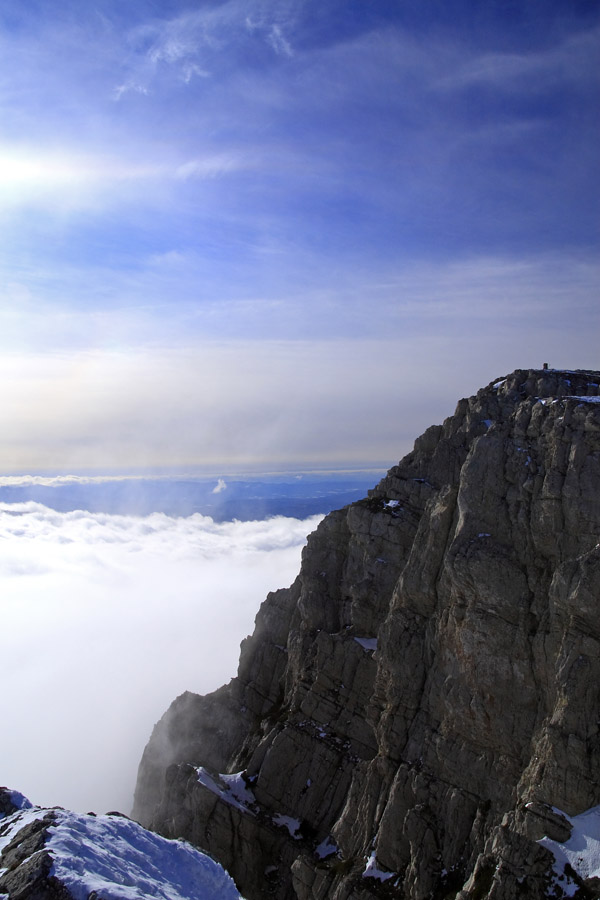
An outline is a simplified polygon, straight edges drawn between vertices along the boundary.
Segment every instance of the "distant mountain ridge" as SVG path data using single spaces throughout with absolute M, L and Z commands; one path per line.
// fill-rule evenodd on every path
M 211 695 L 180 695 L 156 726 L 139 768 L 134 815 L 146 826 L 206 849 L 227 868 L 246 897 L 290 900 L 366 900 L 376 896 L 414 900 L 505 900 L 600 896 L 600 872 L 593 859 L 595 809 L 600 803 L 600 375 L 599 371 L 517 370 L 458 403 L 454 416 L 428 430 L 367 497 L 327 516 L 309 539 L 298 578 L 291 587 L 270 594 L 258 612 L 254 634 L 243 643 L 237 678 Z
M 324 514 L 362 497 L 373 482 L 372 472 L 334 473 L 319 475 L 305 473 L 294 476 L 201 478 L 103 478 L 99 480 L 59 481 L 54 484 L 0 484 L 0 503 L 37 502 L 61 512 L 84 510 L 111 514 L 144 516 L 158 511 L 173 516 L 189 516 L 196 513 L 211 517 L 218 522 L 259 520 L 273 516 L 305 518 L 318 514 Z

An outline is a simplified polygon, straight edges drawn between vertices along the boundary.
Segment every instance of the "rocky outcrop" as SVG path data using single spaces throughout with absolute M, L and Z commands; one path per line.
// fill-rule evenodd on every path
M 40 811 L 38 816 L 31 815 L 32 806 L 23 796 L 0 787 L 0 896 L 6 896 L 14 900 L 73 900 L 72 895 L 52 872 L 53 860 L 46 848 L 49 828 L 55 824 L 55 816 L 52 810 Z M 19 828 L 12 827 L 17 820 Z
M 149 898 L 168 900 L 242 900 L 231 879 L 216 862 L 186 843 L 167 840 L 146 830 L 120 813 L 78 815 L 60 808 L 46 809 L 34 806 L 18 792 L 0 787 L 0 899 L 5 900 L 143 900 Z
M 155 729 L 141 763 L 134 810 L 135 818 L 165 835 L 186 838 L 224 863 L 247 898 L 355 900 L 383 897 L 514 900 L 518 897 L 600 896 L 593 877 L 557 860 L 551 846 L 569 840 L 572 817 L 600 803 L 600 372 L 519 370 L 458 403 L 455 415 L 421 435 L 414 448 L 366 498 L 326 517 L 308 541 L 298 578 L 290 588 L 270 594 L 257 615 L 255 633 L 243 643 L 237 679 L 207 698 L 187 693 L 176 700 Z

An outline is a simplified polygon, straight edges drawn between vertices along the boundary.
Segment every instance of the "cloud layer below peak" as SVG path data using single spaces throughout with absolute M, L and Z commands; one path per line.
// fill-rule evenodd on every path
M 115 516 L 83 512 L 60 513 L 36 503 L 0 504 L 0 582 L 2 586 L 2 676 L 12 686 L 3 704 L 2 780 L 18 787 L 44 805 L 62 805 L 80 811 L 118 809 L 129 813 L 137 765 L 153 725 L 175 697 L 186 689 L 205 693 L 228 681 L 236 672 L 240 641 L 252 631 L 254 617 L 267 592 L 290 584 L 298 572 L 301 548 L 322 517 L 302 521 L 282 518 L 253 522 L 216 524 L 207 517 L 174 518 L 157 513 L 147 517 Z M 39 735 L 45 735 L 43 763 L 39 755 Z

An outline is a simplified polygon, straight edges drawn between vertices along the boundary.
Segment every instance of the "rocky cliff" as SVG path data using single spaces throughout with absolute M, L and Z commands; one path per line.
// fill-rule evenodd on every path
M 270 594 L 257 615 L 255 633 L 242 644 L 238 676 L 211 696 L 181 695 L 154 729 L 140 767 L 133 815 L 164 835 L 186 838 L 222 862 L 247 898 L 355 900 L 382 897 L 514 900 L 518 897 L 600 896 L 589 854 L 569 855 L 576 816 L 600 804 L 600 372 L 519 370 L 458 403 L 455 414 L 417 439 L 414 449 L 366 498 L 326 517 L 307 543 L 299 576 L 291 588 Z

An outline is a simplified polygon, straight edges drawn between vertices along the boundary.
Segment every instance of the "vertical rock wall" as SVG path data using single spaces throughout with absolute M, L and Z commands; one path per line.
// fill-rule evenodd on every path
M 224 863 L 247 898 L 361 900 L 375 896 L 420 898 L 548 897 L 551 855 L 535 841 L 561 825 L 548 806 L 574 814 L 600 803 L 600 644 L 600 373 L 519 370 L 458 403 L 455 415 L 417 439 L 414 450 L 363 500 L 328 516 L 309 539 L 298 578 L 291 588 L 270 594 L 257 615 L 255 633 L 243 643 L 237 679 L 211 696 L 180 696 L 155 728 L 140 767 L 134 816 L 165 835 L 189 839 Z

